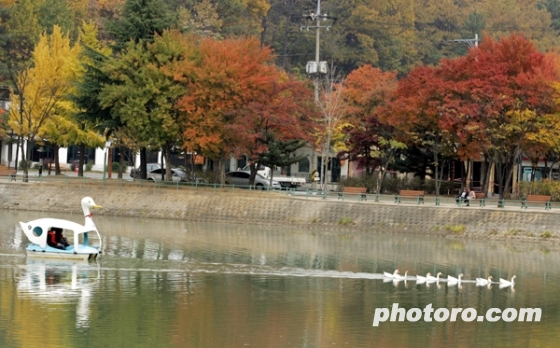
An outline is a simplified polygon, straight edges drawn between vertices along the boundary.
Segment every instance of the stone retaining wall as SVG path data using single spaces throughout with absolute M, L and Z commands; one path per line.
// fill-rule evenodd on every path
M 81 213 L 80 200 L 85 196 L 91 196 L 96 203 L 104 207 L 95 214 L 106 215 L 168 218 L 198 221 L 216 221 L 250 223 L 264 223 L 306 226 L 312 228 L 340 228 L 345 227 L 364 230 L 376 230 L 445 235 L 461 237 L 481 237 L 493 239 L 511 238 L 532 240 L 541 239 L 554 240 L 560 237 L 560 212 L 549 212 L 533 210 L 511 211 L 487 208 L 460 208 L 452 206 L 426 206 L 385 204 L 370 202 L 353 202 L 291 197 L 283 193 L 250 192 L 243 190 L 184 189 L 109 185 L 89 185 L 50 183 L 13 183 L 0 183 L 0 207 L 6 209 L 77 213 Z

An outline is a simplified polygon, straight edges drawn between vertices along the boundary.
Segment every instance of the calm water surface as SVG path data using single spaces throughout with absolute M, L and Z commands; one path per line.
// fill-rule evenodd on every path
M 557 347 L 560 337 L 560 252 L 537 245 L 511 244 L 386 234 L 381 231 L 369 233 L 322 229 L 308 230 L 283 226 L 271 227 L 96 216 L 95 221 L 103 237 L 104 253 L 97 263 L 28 259 L 24 251 L 28 240 L 16 226 L 17 222 L 43 217 L 45 213 L 0 211 L 0 347 L 386 347 Z M 376 308 L 391 307 L 394 302 L 405 308 L 422 308 L 431 303 L 435 308 L 474 307 L 481 313 L 493 307 L 501 308 L 542 307 L 540 323 L 502 322 L 388 322 L 372 328 L 373 315 Z M 396 269 L 409 270 L 409 275 L 443 272 L 444 276 L 464 273 L 466 279 L 490 275 L 506 278 L 517 275 L 516 288 L 478 287 L 473 283 L 451 286 L 444 283 L 384 282 L 380 273 Z M 81 223 L 81 215 L 48 214 Z

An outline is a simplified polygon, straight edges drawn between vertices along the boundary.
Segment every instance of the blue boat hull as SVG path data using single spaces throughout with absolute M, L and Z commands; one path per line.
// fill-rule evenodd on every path
M 89 246 L 79 245 L 78 252 L 75 252 L 73 245 L 69 246 L 65 249 L 60 249 L 51 247 L 47 245 L 45 248 L 42 248 L 37 244 L 32 243 L 26 248 L 28 256 L 31 256 L 45 258 L 51 258 L 74 259 L 85 260 L 90 259 L 95 260 L 99 252 L 98 248 Z

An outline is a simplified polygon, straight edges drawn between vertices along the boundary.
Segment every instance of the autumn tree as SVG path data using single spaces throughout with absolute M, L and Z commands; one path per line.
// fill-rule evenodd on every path
M 8 126 L 8 115 L 9 115 L 7 111 L 3 109 L 0 109 L 0 140 L 4 140 L 8 138 L 9 127 Z
M 344 79 L 339 76 L 335 68 L 331 66 L 329 73 L 324 76 L 319 82 L 319 97 L 316 101 L 318 112 L 315 120 L 316 126 L 314 134 L 314 148 L 320 152 L 322 161 L 320 171 L 320 181 L 322 190 L 327 183 L 326 174 L 327 163 L 333 156 L 333 149 L 335 154 L 341 150 L 334 145 L 344 146 L 341 140 L 344 136 L 343 131 L 347 126 L 347 120 L 349 108 L 347 102 L 344 98 L 343 89 Z
M 166 164 L 170 164 L 170 157 L 172 148 L 183 145 L 176 142 L 180 139 L 180 125 L 178 121 L 179 115 L 175 107 L 175 102 L 184 92 L 182 86 L 174 82 L 172 74 L 165 74 L 166 66 L 178 63 L 183 57 L 184 52 L 183 37 L 177 31 L 169 32 L 165 31 L 161 37 L 156 35 L 155 40 L 144 48 L 144 42 L 135 43 L 131 40 L 118 56 L 108 59 L 102 70 L 108 77 L 112 83 L 104 86 L 99 95 L 101 108 L 110 109 L 114 118 L 119 120 L 128 130 L 129 135 L 139 144 L 162 150 L 166 160 Z M 171 180 L 171 166 L 167 165 L 166 172 L 167 180 Z
M 27 77 L 32 55 L 34 48 L 39 40 L 41 33 L 41 28 L 39 25 L 39 14 L 35 3 L 31 0 L 24 0 L 8 4 L 1 9 L 2 19 L 2 25 L 0 29 L 2 34 L 0 62 L 1 79 L 9 85 L 11 94 L 23 95 L 23 91 L 27 86 L 30 80 Z M 21 138 L 19 136 L 14 140 L 17 144 L 16 149 L 15 162 L 15 166 L 18 167 L 19 154 Z
M 69 2 L 66 0 L 33 0 L 38 7 L 39 19 L 39 24 L 48 34 L 52 34 L 52 29 L 56 24 L 62 32 L 75 40 L 77 37 L 77 28 L 74 24 L 74 14 L 69 6 Z
M 97 27 L 91 22 L 83 24 L 80 39 L 80 55 L 81 73 L 78 79 L 74 82 L 75 88 L 71 96 L 71 99 L 75 105 L 77 112 L 75 116 L 76 122 L 84 129 L 91 129 L 106 137 L 123 125 L 119 119 L 113 118 L 109 109 L 101 106 L 100 94 L 103 86 L 112 83 L 107 75 L 102 69 L 112 52 L 98 40 L 98 32 Z M 76 142 L 80 147 L 79 171 L 77 175 L 80 175 L 83 167 L 85 148 L 85 142 Z
M 398 138 L 409 145 L 414 146 L 422 150 L 431 157 L 434 170 L 432 174 L 435 182 L 436 195 L 439 195 L 443 168 L 446 160 L 454 154 L 454 146 L 457 141 L 455 134 L 449 131 L 445 125 L 446 120 L 445 110 L 446 106 L 444 97 L 447 90 L 446 81 L 441 79 L 436 68 L 421 67 L 415 69 L 405 78 L 400 81 L 394 97 L 388 108 L 388 112 L 383 114 L 383 121 L 394 127 Z
M 26 152 L 22 152 L 23 167 L 26 179 L 28 172 L 28 162 L 37 136 L 41 133 L 45 123 L 55 115 L 57 108 L 64 99 L 71 87 L 71 80 L 75 73 L 76 62 L 78 55 L 78 47 L 70 45 L 69 37 L 62 34 L 59 26 L 54 26 L 52 35 L 43 34 L 33 53 L 33 67 L 20 72 L 17 77 L 18 83 L 22 87 L 21 95 L 12 94 L 12 105 L 20 105 L 19 109 L 15 107 L 10 110 L 10 125 L 16 134 L 27 140 Z
M 560 75 L 554 59 L 547 59 L 545 54 L 539 52 L 531 41 L 520 35 L 513 34 L 498 41 L 486 37 L 483 43 L 470 51 L 467 56 L 451 60 L 445 60 L 436 68 L 418 67 L 400 82 L 396 98 L 392 105 L 394 113 L 389 121 L 413 139 L 429 144 L 434 154 L 437 150 L 449 155 L 456 152 L 464 158 L 481 152 L 490 160 L 488 171 L 495 167 L 499 194 L 502 199 L 509 192 L 514 165 L 525 148 L 535 143 L 530 136 L 538 134 L 540 129 L 546 126 L 546 116 L 554 110 L 552 82 L 557 81 Z M 486 180 L 484 191 L 488 189 Z M 484 177 L 489 178 L 489 173 Z
M 179 16 L 171 11 L 164 1 L 160 0 L 126 0 L 123 7 L 121 15 L 109 21 L 106 26 L 106 31 L 114 40 L 113 50 L 119 52 L 132 42 L 141 45 L 143 45 L 135 50 L 147 50 L 147 44 L 153 42 L 155 37 L 162 34 L 165 30 L 177 27 Z M 146 148 L 144 143 L 139 144 L 140 150 L 140 179 L 146 179 Z M 114 118 L 119 116 L 113 113 Z
M 222 36 L 221 32 L 223 20 L 220 17 L 217 11 L 217 5 L 209 0 L 203 0 L 194 4 L 192 10 L 187 13 L 188 17 L 184 19 L 185 23 L 182 23 L 182 27 L 187 29 L 190 32 L 202 37 L 212 37 L 219 40 Z
M 145 44 L 153 41 L 156 35 L 162 35 L 164 30 L 169 29 L 176 28 L 178 19 L 176 15 L 170 10 L 164 1 L 160 0 L 127 0 L 125 1 L 121 17 L 112 20 L 107 23 L 107 31 L 115 40 L 115 48 L 118 50 L 123 49 L 130 40 L 138 44 L 141 40 Z
M 82 89 L 88 82 L 88 74 L 90 66 L 92 62 L 84 52 L 87 48 L 91 49 L 100 47 L 97 37 L 97 29 L 93 23 L 83 23 L 80 33 L 80 40 L 78 54 L 78 60 L 82 62 L 74 67 L 75 72 L 72 77 L 71 83 L 71 87 L 68 91 L 66 100 L 57 107 L 57 111 L 54 117 L 48 120 L 45 125 L 42 137 L 48 140 L 54 146 L 54 154 L 55 174 L 60 175 L 60 167 L 58 155 L 58 148 L 71 144 L 80 146 L 80 154 L 78 170 L 78 176 L 83 176 L 85 147 L 97 147 L 102 146 L 104 140 L 100 137 L 101 131 L 94 126 L 101 123 L 94 119 L 87 119 L 84 115 L 91 111 L 93 107 L 91 103 L 96 95 L 89 88 L 85 94 Z M 106 47 L 104 50 L 106 54 L 110 54 Z M 86 103 L 81 97 L 87 99 Z
M 215 2 L 218 15 L 219 14 L 222 21 L 222 32 L 224 37 L 239 37 L 256 36 L 259 34 L 261 22 L 269 9 L 270 5 L 268 0 L 226 1 L 220 0 Z
M 295 152 L 307 145 L 306 141 L 302 139 L 278 140 L 273 137 L 270 133 L 265 140 L 267 145 L 267 150 L 259 155 L 258 159 L 250 168 L 251 171 L 250 184 L 253 185 L 255 176 L 260 165 L 268 166 L 271 170 L 270 180 L 269 184 L 271 188 L 274 177 L 274 172 L 272 169 L 275 167 L 286 167 L 299 162 L 307 157 L 306 155 L 296 155 Z
M 545 54 L 539 52 L 533 43 L 522 35 L 513 34 L 498 41 L 487 37 L 479 47 L 470 51 L 468 56 L 458 59 L 453 67 L 455 88 L 449 90 L 447 104 L 453 109 L 454 113 L 468 119 L 468 129 L 484 137 L 487 143 L 481 148 L 496 168 L 500 198 L 504 198 L 505 194 L 509 193 L 514 165 L 523 151 L 529 135 L 538 133 L 539 129 L 546 126 L 544 116 L 554 111 L 552 82 L 559 79 L 558 68 L 553 59 L 547 59 Z
M 532 160 L 533 168 L 531 179 L 534 180 L 536 168 L 539 160 L 543 159 L 545 167 L 542 170 L 544 179 L 549 179 L 551 174 L 552 169 L 556 164 L 560 162 L 560 117 L 558 113 L 560 106 L 560 83 L 555 81 L 552 85 L 555 91 L 554 98 L 556 107 L 554 112 L 543 117 L 544 126 L 539 128 L 534 132 L 527 133 L 527 140 L 524 146 L 524 154 Z M 554 54 L 558 59 L 557 53 L 548 53 L 547 56 Z
M 382 192 L 385 175 L 394 157 L 399 150 L 404 148 L 404 144 L 395 139 L 393 135 L 394 131 L 392 127 L 380 120 L 379 113 L 383 112 L 382 107 L 389 101 L 397 86 L 396 73 L 386 73 L 370 65 L 365 65 L 353 71 L 346 77 L 343 87 L 344 98 L 348 104 L 348 127 L 344 130 L 347 134 L 346 143 L 347 147 L 340 155 L 347 156 L 350 161 L 356 161 L 358 169 L 362 169 L 368 175 L 378 172 L 381 178 L 377 182 L 376 192 Z
M 266 48 L 261 49 L 258 41 L 254 39 L 242 39 L 218 41 L 210 38 L 204 38 L 200 44 L 200 56 L 195 62 L 188 60 L 184 60 L 184 66 L 178 66 L 179 71 L 183 74 L 182 79 L 187 94 L 179 99 L 177 104 L 183 115 L 184 136 L 187 147 L 212 159 L 217 161 L 216 170 L 221 182 L 225 181 L 224 161 L 230 154 L 234 153 L 237 145 L 238 134 L 233 134 L 230 130 L 230 126 L 236 123 L 237 112 L 254 101 L 263 102 L 262 95 L 271 88 L 271 83 L 278 74 L 277 70 L 270 64 L 273 58 L 270 49 Z
M 306 145 L 311 139 L 310 134 L 312 117 L 315 112 L 313 103 L 312 90 L 306 82 L 298 81 L 278 70 L 272 69 L 262 76 L 262 85 L 258 94 L 245 105 L 238 110 L 234 110 L 235 121 L 225 126 L 235 137 L 233 141 L 237 155 L 244 154 L 249 157 L 251 175 L 249 183 L 253 184 L 256 173 L 261 165 L 284 167 L 300 161 L 303 157 L 294 155 L 296 150 Z

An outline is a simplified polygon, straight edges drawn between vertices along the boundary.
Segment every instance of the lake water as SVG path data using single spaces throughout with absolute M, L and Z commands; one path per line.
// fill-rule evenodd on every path
M 104 253 L 96 262 L 68 262 L 27 258 L 24 251 L 28 242 L 24 234 L 15 227 L 18 222 L 47 216 L 40 212 L 17 212 L 0 210 L 0 347 L 355 347 L 557 347 L 560 334 L 560 253 L 535 244 L 511 244 L 374 232 L 368 233 L 330 228 L 309 230 L 295 227 L 197 223 L 168 220 L 95 216 L 95 222 L 103 237 Z M 529 307 L 542 309 L 541 322 L 465 322 L 459 319 L 455 322 L 385 322 L 376 327 L 372 326 L 375 308 L 390 308 L 394 302 L 405 308 L 422 308 L 431 303 L 434 308 L 475 308 L 479 314 L 494 306 L 501 309 Z M 410 275 L 442 272 L 444 276 L 464 273 L 467 280 L 491 275 L 495 278 L 517 276 L 515 287 L 500 289 L 497 283 L 490 288 L 469 283 L 449 285 L 445 282 L 426 284 L 384 281 L 382 271 L 392 272 L 396 267 Z M 80 215 L 47 214 L 79 222 L 83 219 Z

